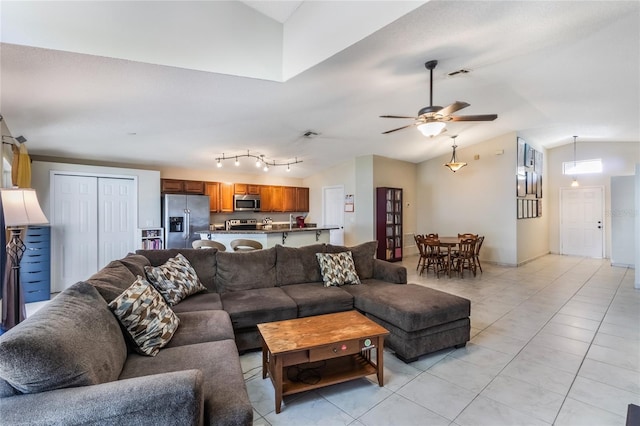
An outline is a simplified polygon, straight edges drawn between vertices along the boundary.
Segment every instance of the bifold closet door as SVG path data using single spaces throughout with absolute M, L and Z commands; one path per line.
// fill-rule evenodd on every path
M 54 175 L 53 215 L 52 222 L 52 292 L 59 292 L 79 281 L 87 279 L 98 270 L 98 249 L 97 238 L 98 232 L 97 209 L 97 177 L 66 175 Z
M 53 174 L 54 192 L 52 197 L 53 213 L 51 220 L 52 230 L 52 292 L 59 292 L 79 281 L 84 281 L 112 260 L 121 258 L 135 249 L 135 183 L 133 179 L 126 179 L 105 177 Z
M 135 182 L 130 179 L 108 178 L 99 177 L 98 182 L 98 240 L 99 244 L 98 253 L 98 270 L 107 265 L 110 261 L 124 257 L 127 253 L 135 251 L 135 239 L 136 231 L 134 214 L 135 210 L 135 198 L 134 194 L 135 188 Z

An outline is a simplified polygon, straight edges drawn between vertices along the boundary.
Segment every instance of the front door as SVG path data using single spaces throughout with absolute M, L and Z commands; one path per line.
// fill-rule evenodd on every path
M 561 204 L 560 220 L 561 254 L 582 256 L 596 258 L 603 258 L 604 227 L 603 220 L 603 207 L 604 189 L 600 187 L 586 187 L 584 188 L 561 188 L 560 192 Z

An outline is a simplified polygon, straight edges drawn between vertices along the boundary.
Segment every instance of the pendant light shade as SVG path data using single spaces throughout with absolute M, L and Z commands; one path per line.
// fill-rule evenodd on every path
M 455 138 L 458 136 L 452 136 L 453 142 L 452 148 L 453 150 L 451 160 L 443 165 L 447 167 L 454 173 L 459 170 L 463 167 L 467 165 L 467 163 L 465 162 L 459 162 L 456 157 L 456 150 L 457 146 L 455 142 Z
M 445 129 L 446 124 L 442 122 L 429 122 L 418 125 L 417 128 L 424 136 L 429 137 L 433 137 L 441 133 Z
M 571 187 L 579 187 L 579 184 L 575 175 L 576 169 L 576 142 L 577 136 L 573 136 L 574 140 L 574 161 L 573 170 L 574 174 L 572 184 L 571 182 Z

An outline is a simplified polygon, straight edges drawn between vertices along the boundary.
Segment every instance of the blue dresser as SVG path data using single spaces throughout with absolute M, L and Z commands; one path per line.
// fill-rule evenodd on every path
M 24 292 L 25 303 L 47 300 L 50 300 L 50 247 L 51 235 L 49 226 L 32 226 L 27 228 L 25 236 L 23 240 L 26 248 L 20 264 L 20 284 Z

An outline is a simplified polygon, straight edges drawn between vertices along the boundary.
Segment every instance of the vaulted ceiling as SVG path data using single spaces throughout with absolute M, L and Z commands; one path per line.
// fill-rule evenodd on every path
M 456 142 L 462 148 L 514 130 L 531 143 L 551 147 L 572 142 L 572 134 L 582 141 L 640 142 L 640 3 L 636 1 L 577 1 L 571 2 L 521 1 L 337 2 L 333 1 L 241 2 L 142 1 L 138 2 L 20 2 L 1 2 L 0 111 L 13 136 L 24 135 L 31 154 L 126 163 L 206 169 L 214 166 L 215 158 L 251 152 L 279 162 L 304 161 L 292 168 L 291 177 L 305 177 L 355 156 L 374 154 L 416 163 L 450 152 L 450 136 L 459 135 Z M 459 114 L 499 114 L 496 121 L 448 123 L 445 135 L 427 139 L 413 128 L 383 136 L 382 132 L 411 122 L 381 118 L 380 114 L 413 115 L 429 103 L 429 75 L 423 64 L 434 58 L 440 62 L 434 73 L 433 103 L 444 106 L 459 100 L 472 104 Z M 311 139 L 302 136 L 307 129 L 319 134 Z M 451 77 L 447 74 L 462 69 L 470 71 Z M 247 164 L 240 171 L 257 170 Z

